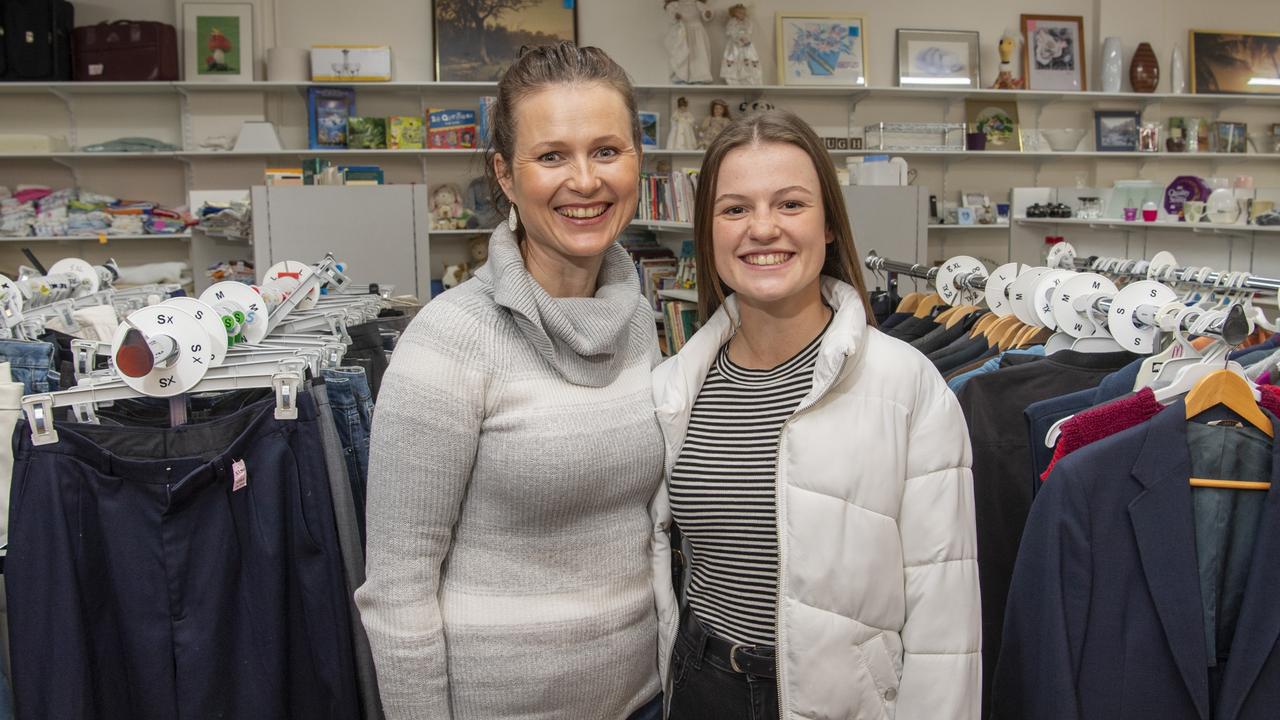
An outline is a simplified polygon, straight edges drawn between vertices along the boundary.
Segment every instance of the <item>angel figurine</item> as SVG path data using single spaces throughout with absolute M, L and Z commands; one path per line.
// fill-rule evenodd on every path
M 709 40 L 704 23 L 711 20 L 712 13 L 703 0 L 665 0 L 664 7 L 672 23 L 665 40 L 670 62 L 672 82 L 677 83 L 712 83 L 712 77 L 710 67 Z
M 667 141 L 667 148 L 678 150 L 695 150 L 698 146 L 698 142 L 695 127 L 694 119 L 689 110 L 688 102 L 685 97 L 678 97 L 677 102 L 677 108 L 671 118 L 671 127 Z
M 754 28 L 744 5 L 739 3 L 729 7 L 729 16 L 726 22 L 726 40 L 720 73 L 722 78 L 728 85 L 740 85 L 757 86 L 762 84 L 762 74 L 759 57 L 752 38 Z
M 702 120 L 699 129 L 699 149 L 706 149 L 714 138 L 730 124 L 731 120 L 727 103 L 719 99 L 711 100 L 710 109 L 710 115 Z

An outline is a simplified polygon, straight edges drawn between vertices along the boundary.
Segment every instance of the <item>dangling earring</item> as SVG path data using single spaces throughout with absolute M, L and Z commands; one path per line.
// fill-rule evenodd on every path
M 518 218 L 516 206 L 513 203 L 510 207 L 507 226 L 512 233 L 516 232 L 518 225 Z

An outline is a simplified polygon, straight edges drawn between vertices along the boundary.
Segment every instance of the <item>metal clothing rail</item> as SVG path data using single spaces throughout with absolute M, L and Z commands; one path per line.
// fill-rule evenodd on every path
M 1110 259 L 1096 259 L 1091 264 L 1090 269 L 1096 272 L 1145 277 L 1166 282 L 1215 287 L 1225 291 L 1229 290 L 1244 289 L 1262 291 L 1280 291 L 1280 279 L 1266 278 L 1243 272 L 1215 271 L 1209 268 L 1189 266 L 1185 267 L 1157 266 L 1154 271 L 1147 271 L 1156 261 L 1148 263 L 1143 267 L 1140 261 L 1122 260 L 1129 267 L 1118 270 L 1109 270 L 1106 266 L 1117 261 Z M 1232 283 L 1233 277 L 1239 279 Z

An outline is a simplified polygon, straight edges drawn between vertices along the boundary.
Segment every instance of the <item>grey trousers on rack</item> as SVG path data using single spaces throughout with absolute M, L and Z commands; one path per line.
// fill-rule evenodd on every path
M 365 582 L 365 568 L 355 507 L 342 444 L 338 436 L 325 384 L 321 381 L 314 381 L 310 390 L 316 405 L 330 484 L 338 535 L 339 546 L 343 561 L 352 628 L 353 650 L 361 706 L 364 720 L 384 720 L 377 683 L 376 672 L 367 635 L 354 602 L 354 591 Z

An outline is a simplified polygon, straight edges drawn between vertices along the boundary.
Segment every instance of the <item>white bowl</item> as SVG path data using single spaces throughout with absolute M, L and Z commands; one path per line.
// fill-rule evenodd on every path
M 1063 129 L 1044 129 L 1040 131 L 1054 152 L 1072 152 L 1076 150 L 1080 142 L 1088 132 L 1084 129 L 1067 128 Z

